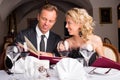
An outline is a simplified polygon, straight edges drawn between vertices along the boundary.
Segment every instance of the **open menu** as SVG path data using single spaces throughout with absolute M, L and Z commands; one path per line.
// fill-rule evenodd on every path
M 29 40 L 26 36 L 24 36 L 26 44 L 29 50 L 32 50 L 32 52 L 37 53 L 37 50 L 34 46 Z
M 34 46 L 26 36 L 24 36 L 28 50 L 30 53 L 30 55 L 43 60 L 49 60 L 51 64 L 55 64 L 62 58 L 60 57 L 53 57 L 43 56 L 39 56 L 38 52 L 36 48 Z M 20 46 L 24 48 L 23 44 L 19 43 L 18 42 L 19 46 Z

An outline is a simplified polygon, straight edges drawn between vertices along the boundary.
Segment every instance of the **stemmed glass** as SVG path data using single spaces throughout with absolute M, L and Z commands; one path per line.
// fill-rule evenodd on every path
M 95 51 L 91 48 L 93 47 L 89 45 L 88 49 L 86 48 L 87 49 L 82 48 L 84 49 L 81 48 L 79 51 L 84 58 L 86 62 L 85 66 L 89 66 L 89 61 L 94 52 Z
M 14 44 L 10 45 L 9 45 L 6 50 L 6 54 L 11 61 L 12 61 L 13 67 L 13 77 L 15 73 L 15 63 L 19 56 L 20 56 L 20 52 L 18 48 L 19 47 Z M 15 80 L 15 78 L 12 79 Z
M 66 41 L 60 41 L 57 46 L 58 51 L 61 57 L 67 57 L 69 53 L 70 49 L 69 47 L 69 43 Z
M 22 50 L 20 57 L 21 55 L 22 60 L 23 58 L 25 62 L 24 65 L 24 78 L 28 78 L 30 73 L 28 69 L 29 69 L 28 66 L 27 64 L 26 66 L 26 57 L 29 56 L 30 52 L 29 54 L 27 43 L 25 41 L 23 44 L 23 52 Z

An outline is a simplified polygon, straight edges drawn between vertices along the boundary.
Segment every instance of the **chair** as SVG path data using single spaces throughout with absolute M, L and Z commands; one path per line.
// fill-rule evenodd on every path
M 119 62 L 119 55 L 120 55 L 117 49 L 111 44 L 107 43 L 103 43 L 104 53 L 106 57 L 116 62 Z
M 0 55 L 0 70 L 4 70 L 7 69 L 6 64 L 6 58 L 7 60 L 6 54 L 6 50 L 7 46 L 11 44 L 11 43 L 13 43 L 8 41 L 4 43 L 4 47 L 2 53 Z M 10 61 L 8 63 L 8 61 L 7 59 L 8 64 Z

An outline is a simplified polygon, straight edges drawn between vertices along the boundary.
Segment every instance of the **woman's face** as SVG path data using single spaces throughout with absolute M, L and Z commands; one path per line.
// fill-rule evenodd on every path
M 69 35 L 79 35 L 81 25 L 80 24 L 76 24 L 72 19 L 70 16 L 66 16 L 66 27 L 69 33 Z

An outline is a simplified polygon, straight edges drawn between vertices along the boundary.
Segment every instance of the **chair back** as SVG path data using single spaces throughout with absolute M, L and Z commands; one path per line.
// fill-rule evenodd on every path
M 2 53 L 0 53 L 0 70 L 6 70 L 7 66 L 6 68 L 6 57 L 7 59 L 6 53 L 6 49 L 9 44 L 12 44 L 10 42 L 6 42 L 4 45 L 4 47 Z
M 119 53 L 117 49 L 111 44 L 107 43 L 103 43 L 104 53 L 106 57 L 116 62 L 119 62 Z
M 5 52 L 1 52 L 3 53 L 0 53 L 0 70 L 4 70 L 5 68 L 5 63 L 4 65 L 5 57 Z

